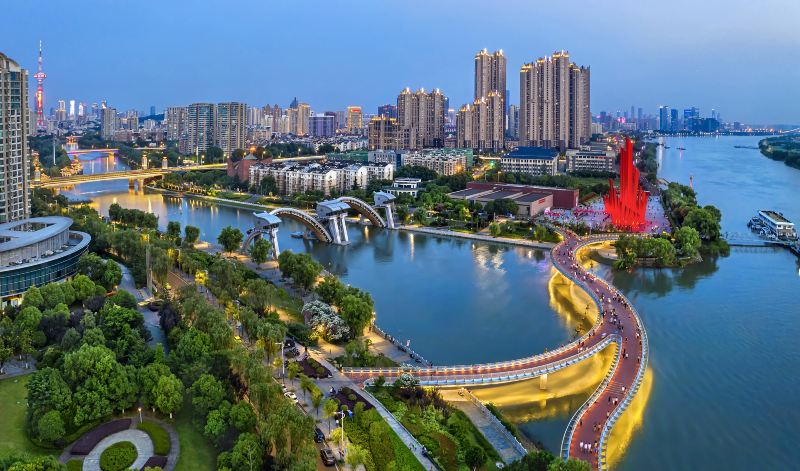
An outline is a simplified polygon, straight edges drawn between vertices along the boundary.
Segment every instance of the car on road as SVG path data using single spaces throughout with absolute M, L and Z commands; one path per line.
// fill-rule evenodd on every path
M 295 393 L 291 391 L 288 391 L 284 393 L 284 397 L 285 396 L 290 399 L 296 404 L 299 403 L 299 402 Z
M 318 443 L 320 443 L 324 441 L 324 435 L 320 428 L 316 427 L 315 426 L 314 437 L 314 441 Z
M 320 450 L 320 456 L 323 462 L 326 466 L 334 466 L 335 462 L 335 458 L 332 451 L 328 448 L 327 448 Z

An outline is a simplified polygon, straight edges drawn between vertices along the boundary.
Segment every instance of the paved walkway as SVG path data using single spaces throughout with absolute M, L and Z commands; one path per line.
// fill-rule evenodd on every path
M 130 467 L 137 470 L 142 468 L 148 459 L 153 456 L 153 444 L 149 436 L 143 431 L 136 429 L 130 429 L 112 434 L 100 441 L 84 459 L 83 466 L 83 471 L 100 471 L 100 457 L 103 451 L 112 445 L 119 442 L 126 441 L 133 443 L 137 451 L 137 458 Z
M 550 249 L 556 244 L 547 242 L 541 242 L 522 239 L 515 239 L 504 237 L 494 237 L 489 235 L 485 235 L 432 228 L 407 225 L 401 225 L 398 229 L 413 232 L 423 233 L 436 236 L 452 237 L 476 240 L 493 243 L 498 243 L 545 249 Z
M 459 390 L 447 389 L 443 389 L 439 391 L 443 398 L 453 406 L 464 412 L 471 421 L 491 444 L 499 454 L 504 463 L 508 463 L 515 461 L 524 457 L 526 453 L 522 453 L 517 447 L 514 442 L 509 439 L 509 433 L 503 428 L 499 430 L 497 421 L 486 415 L 491 413 L 484 407 L 480 407 L 471 400 L 467 394 L 460 395 Z

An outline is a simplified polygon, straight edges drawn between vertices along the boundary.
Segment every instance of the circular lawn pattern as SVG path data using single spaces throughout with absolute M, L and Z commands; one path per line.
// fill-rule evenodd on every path
M 135 462 L 138 455 L 137 450 L 134 444 L 128 441 L 123 441 L 115 443 L 104 450 L 100 457 L 100 468 L 104 471 L 121 471 L 129 469 L 131 465 Z

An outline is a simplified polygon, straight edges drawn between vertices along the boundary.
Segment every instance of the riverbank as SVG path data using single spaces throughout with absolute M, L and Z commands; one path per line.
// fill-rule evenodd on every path
M 450 237 L 466 239 L 477 240 L 484 242 L 512 245 L 542 249 L 550 249 L 556 245 L 555 243 L 531 241 L 529 240 L 487 236 L 479 234 L 460 232 L 443 229 L 437 229 L 426 227 L 407 225 L 402 225 L 397 228 L 405 231 L 443 237 Z
M 758 144 L 758 148 L 763 155 L 773 160 L 779 161 L 783 161 L 785 165 L 792 167 L 796 169 L 800 169 L 800 134 L 790 134 L 792 135 L 770 137 L 760 140 Z

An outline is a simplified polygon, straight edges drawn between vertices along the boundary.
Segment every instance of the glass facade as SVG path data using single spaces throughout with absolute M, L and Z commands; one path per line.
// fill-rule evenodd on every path
M 81 256 L 88 248 L 88 235 L 85 235 L 85 242 L 77 250 L 66 253 L 58 257 L 51 257 L 41 262 L 24 266 L 6 268 L 0 272 L 0 298 L 3 298 L 20 295 L 33 286 L 41 286 L 48 283 L 61 280 L 76 273 L 78 262 Z

